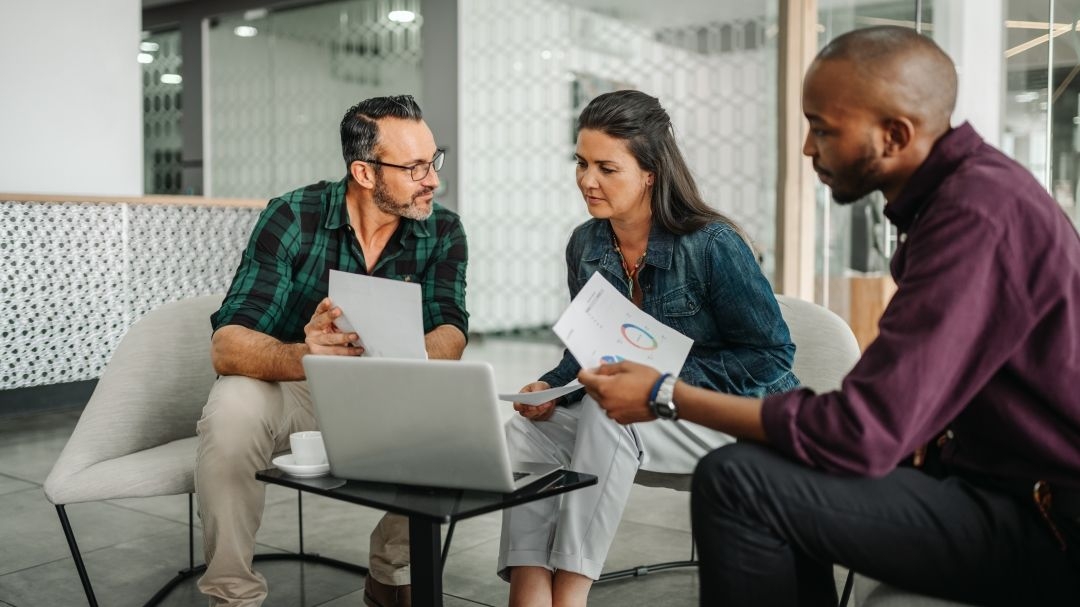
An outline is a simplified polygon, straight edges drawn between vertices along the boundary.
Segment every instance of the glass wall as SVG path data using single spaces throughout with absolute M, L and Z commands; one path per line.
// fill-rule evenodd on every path
M 838 205 L 832 201 L 829 189 L 818 182 L 815 192 L 816 274 L 814 300 L 830 308 L 851 324 L 861 345 L 865 346 L 876 334 L 877 317 L 891 293 L 893 285 L 888 277 L 888 262 L 895 244 L 895 235 L 883 214 L 885 200 L 879 191 L 849 205 Z M 915 0 L 838 0 L 820 3 L 818 17 L 818 49 L 836 37 L 851 30 L 879 25 L 896 25 L 917 29 L 930 36 L 932 32 L 933 7 L 927 2 L 917 20 Z
M 183 85 L 180 75 L 182 61 L 180 47 L 181 38 L 178 30 L 158 32 L 144 32 L 136 59 L 141 64 L 143 91 L 144 191 L 148 194 L 181 194 L 182 152 L 182 137 L 181 126 L 183 114 L 181 104 Z
M 1080 211 L 1077 200 L 1080 183 L 1080 112 L 1077 107 L 1080 93 L 1080 1 L 1032 1 L 1009 0 L 1006 4 L 1005 28 L 1006 34 L 1005 64 L 1007 72 L 1004 126 L 1002 146 L 1005 151 L 1028 168 L 1053 195 L 1075 224 L 1080 224 Z
M 1080 0 L 942 0 L 918 2 L 911 0 L 823 0 L 819 13 L 819 47 L 850 29 L 888 23 L 917 29 L 940 44 L 957 65 L 960 88 L 953 122 L 970 121 L 988 142 L 995 145 L 1025 166 L 1051 192 L 1076 224 L 1080 218 L 1077 200 L 1080 183 L 1080 37 Z M 816 299 L 849 321 L 864 347 L 876 334 L 876 323 L 894 288 L 886 267 L 895 245 L 894 233 L 882 215 L 884 200 L 879 193 L 845 207 L 832 204 L 828 190 L 819 184 L 816 197 Z
M 346 173 L 340 147 L 339 124 L 345 110 L 359 100 L 373 96 L 406 93 L 421 96 L 421 58 L 419 0 L 351 0 L 277 11 L 257 10 L 223 16 L 208 22 L 208 69 L 205 77 L 207 99 L 206 192 L 212 196 L 268 198 L 322 179 L 339 179 Z

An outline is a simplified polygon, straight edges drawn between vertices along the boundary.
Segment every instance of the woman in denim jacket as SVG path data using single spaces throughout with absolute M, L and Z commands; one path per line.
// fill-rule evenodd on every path
M 599 96 L 585 108 L 578 120 L 577 181 L 592 218 L 574 230 L 566 250 L 570 296 L 574 297 L 596 271 L 647 313 L 695 341 L 679 377 L 688 383 L 724 392 L 758 396 L 788 390 L 799 384 L 791 369 L 795 349 L 770 286 L 737 225 L 704 203 L 675 141 L 669 117 L 656 99 L 638 91 L 620 91 Z M 521 415 L 513 419 L 506 430 L 516 461 L 553 461 L 600 478 L 596 486 L 504 511 L 498 574 L 511 582 L 510 605 L 584 605 L 592 582 L 599 577 L 638 467 L 659 472 L 691 473 L 699 458 L 732 438 L 690 422 L 663 420 L 623 427 L 608 418 L 582 390 L 539 406 L 514 405 Z M 522 389 L 532 391 L 565 385 L 575 378 L 581 367 L 567 350 L 558 366 Z

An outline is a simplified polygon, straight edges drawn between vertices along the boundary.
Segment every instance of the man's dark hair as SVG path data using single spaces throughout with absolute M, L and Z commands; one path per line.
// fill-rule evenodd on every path
M 346 112 L 341 122 L 340 131 L 342 150 L 347 169 L 353 162 L 373 159 L 379 139 L 378 119 L 390 117 L 418 121 L 422 119 L 422 110 L 411 95 L 390 96 L 369 98 L 358 103 Z

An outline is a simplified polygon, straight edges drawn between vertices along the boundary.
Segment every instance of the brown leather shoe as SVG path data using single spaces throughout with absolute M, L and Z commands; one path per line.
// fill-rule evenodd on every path
M 368 607 L 411 607 L 411 585 L 393 586 L 379 582 L 369 574 L 365 579 L 364 602 Z

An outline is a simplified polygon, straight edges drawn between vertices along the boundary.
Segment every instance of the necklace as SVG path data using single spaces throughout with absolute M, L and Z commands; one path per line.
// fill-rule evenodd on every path
M 630 300 L 640 307 L 641 299 L 643 299 L 643 295 L 641 291 L 640 283 L 635 284 L 635 280 L 646 258 L 647 251 L 642 253 L 635 263 L 632 268 L 628 264 L 623 254 L 617 236 L 612 232 L 614 248 L 618 255 L 629 285 Z M 637 293 L 635 293 L 635 285 L 637 288 Z

